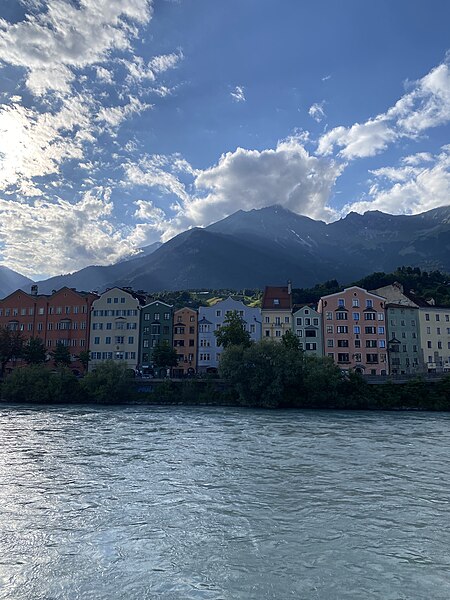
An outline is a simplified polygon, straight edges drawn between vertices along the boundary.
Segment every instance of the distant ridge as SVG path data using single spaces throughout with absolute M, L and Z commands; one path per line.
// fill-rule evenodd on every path
M 65 285 L 82 290 L 101 290 L 117 285 L 150 291 L 194 289 L 205 288 L 211 289 L 228 288 L 232 289 L 261 288 L 268 284 L 279 284 L 291 279 L 295 287 L 308 287 L 334 278 L 343 283 L 354 281 L 374 272 L 391 272 L 401 265 L 450 272 L 450 207 L 442 207 L 417 215 L 390 215 L 374 210 L 364 214 L 350 213 L 344 218 L 329 224 L 296 214 L 278 206 L 247 211 L 239 211 L 206 228 L 195 228 L 180 234 L 159 247 L 132 259 L 115 265 L 87 267 L 78 272 L 38 282 L 40 292 L 48 293 Z

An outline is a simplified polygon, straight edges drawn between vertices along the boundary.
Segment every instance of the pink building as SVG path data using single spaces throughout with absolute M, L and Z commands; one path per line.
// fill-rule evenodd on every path
M 385 298 L 369 292 L 357 286 L 353 286 L 337 293 L 322 297 L 319 302 L 318 312 L 322 314 L 325 356 L 331 357 L 338 366 L 344 370 L 352 369 L 359 373 L 371 375 L 388 375 L 387 347 L 387 337 L 385 319 Z

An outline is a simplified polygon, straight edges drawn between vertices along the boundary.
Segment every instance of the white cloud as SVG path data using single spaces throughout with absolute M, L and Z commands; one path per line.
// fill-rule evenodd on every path
M 405 95 L 392 107 L 384 113 L 362 123 L 356 123 L 350 127 L 337 127 L 326 133 L 320 138 L 317 151 L 319 155 L 330 155 L 336 147 L 340 148 L 339 155 L 348 160 L 373 156 L 386 149 L 388 145 L 402 138 L 414 139 L 427 129 L 448 123 L 450 119 L 450 72 L 448 64 L 444 63 L 434 69 L 420 80 L 415 83 L 412 91 Z
M 164 55 L 160 55 L 153 58 L 148 64 L 149 68 L 155 73 L 160 73 L 175 67 L 184 57 L 181 50 L 178 52 Z
M 152 107 L 151 104 L 141 102 L 138 98 L 130 97 L 129 99 L 129 103 L 122 106 L 107 107 L 103 107 L 100 109 L 96 118 L 97 121 L 102 121 L 115 128 L 131 115 L 136 113 L 138 114 Z
M 337 216 L 327 205 L 333 186 L 343 167 L 335 161 L 311 156 L 297 138 L 290 138 L 278 143 L 277 148 L 260 151 L 240 149 L 223 155 L 215 166 L 204 170 L 195 170 L 178 156 L 166 157 L 161 156 L 147 157 L 138 164 L 130 164 L 125 167 L 127 178 L 130 183 L 157 189 L 161 192 L 173 194 L 179 201 L 170 208 L 176 213 L 171 217 L 164 217 L 160 211 L 155 211 L 153 203 L 138 202 L 138 210 L 135 215 L 145 221 L 147 212 L 153 228 L 161 232 L 164 241 L 193 226 L 206 226 L 240 209 L 247 210 L 278 204 L 297 213 L 327 220 Z M 179 178 L 177 173 L 192 177 L 192 184 L 187 187 Z
M 40 95 L 49 90 L 68 92 L 72 81 L 75 77 L 75 70 L 100 63 L 108 58 L 112 50 L 127 50 L 130 46 L 129 38 L 138 34 L 132 23 L 145 24 L 150 20 L 152 9 L 149 0 L 83 0 L 79 8 L 65 0 L 47 0 L 46 11 L 35 14 L 28 14 L 25 20 L 12 24 L 0 19 L 0 61 L 25 69 L 27 73 L 27 85 L 34 94 Z
M 4 246 L 2 251 L 4 264 L 24 274 L 32 276 L 36 273 L 55 274 L 74 271 L 93 264 L 106 264 L 115 262 L 134 253 L 136 249 L 124 232 L 115 230 L 110 221 L 113 207 L 108 190 L 99 190 L 87 193 L 79 202 L 73 204 L 60 200 L 54 203 L 38 199 L 29 203 L 7 200 L 0 197 L 0 217 L 2 224 L 0 239 Z
M 113 82 L 112 72 L 103 67 L 98 66 L 97 65 L 96 70 L 97 79 L 103 82 L 108 84 L 112 84 Z
M 318 123 L 320 123 L 325 117 L 324 106 L 325 102 L 323 101 L 320 103 L 314 103 L 309 109 L 308 114 Z
M 372 172 L 376 179 L 369 192 L 367 199 L 345 206 L 343 210 L 343 215 L 351 210 L 362 213 L 368 210 L 378 210 L 392 214 L 416 214 L 442 206 L 448 206 L 450 195 L 450 147 L 445 146 L 438 155 L 430 158 L 427 153 L 423 158 L 422 153 L 416 154 L 417 160 L 407 157 L 402 161 L 404 166 L 378 169 Z
M 244 87 L 240 86 L 236 86 L 232 92 L 230 94 L 233 99 L 237 102 L 245 102 L 246 100 L 244 89 Z

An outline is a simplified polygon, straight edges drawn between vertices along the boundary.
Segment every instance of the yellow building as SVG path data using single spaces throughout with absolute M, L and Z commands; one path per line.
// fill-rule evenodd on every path
M 287 286 L 266 286 L 263 297 L 262 304 L 262 339 L 272 339 L 276 341 L 281 341 L 282 336 L 288 331 L 292 331 L 292 288 L 289 281 Z

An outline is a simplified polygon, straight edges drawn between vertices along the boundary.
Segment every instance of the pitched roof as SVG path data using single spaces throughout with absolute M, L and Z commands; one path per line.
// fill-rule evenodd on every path
M 263 297 L 261 306 L 262 310 L 292 310 L 292 294 L 291 294 L 288 286 L 266 286 Z

